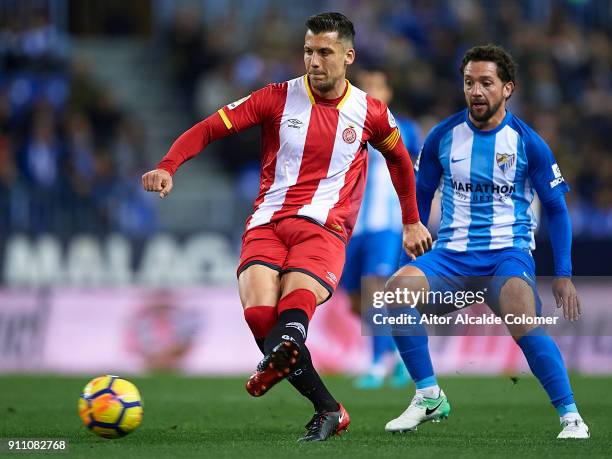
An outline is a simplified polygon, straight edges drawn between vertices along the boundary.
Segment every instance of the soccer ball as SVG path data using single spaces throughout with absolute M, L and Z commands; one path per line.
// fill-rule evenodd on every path
M 128 381 L 112 375 L 96 377 L 86 385 L 79 399 L 78 408 L 80 417 L 87 428 L 92 432 L 102 437 L 112 439 L 124 436 L 136 429 L 142 422 L 143 411 L 141 398 L 138 390 L 135 385 Z

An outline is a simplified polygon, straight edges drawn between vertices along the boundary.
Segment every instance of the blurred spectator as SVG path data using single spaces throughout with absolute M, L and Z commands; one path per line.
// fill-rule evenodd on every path
M 138 124 L 121 109 L 113 92 L 93 79 L 88 61 L 79 55 L 70 63 L 67 58 L 65 41 L 50 22 L 46 8 L 28 4 L 21 8 L 7 8 L 0 17 L 4 25 L 0 33 L 0 216 L 0 232 L 21 231 L 37 234 L 48 232 L 68 236 L 80 231 L 102 234 L 125 229 L 130 235 L 141 236 L 156 229 L 156 213 L 137 187 L 139 170 L 144 169 L 143 136 Z M 126 219 L 126 207 L 134 214 Z
M 4 24 L 0 29 L 0 38 L 3 54 L 2 58 L 4 70 L 9 72 L 16 71 L 56 71 L 62 69 L 67 50 L 67 45 L 55 28 L 50 22 L 48 14 L 45 8 L 30 5 L 22 10 L 17 10 L 13 14 L 3 15 Z
M 25 143 L 23 150 L 18 154 L 21 161 L 21 169 L 25 178 L 29 180 L 33 189 L 39 189 L 43 191 L 51 191 L 59 186 L 59 174 L 64 152 L 57 133 L 56 122 L 53 112 L 47 107 L 41 104 L 35 109 L 31 132 Z
M 118 132 L 118 127 L 124 116 L 119 107 L 115 95 L 110 88 L 102 88 L 90 110 L 89 115 L 93 129 L 95 141 L 98 145 L 109 146 L 112 142 Z
M 197 8 L 188 7 L 178 10 L 176 15 L 167 33 L 167 44 L 169 56 L 168 62 L 175 82 L 180 91 L 185 107 L 189 107 L 191 97 L 195 90 L 195 86 L 200 75 L 216 65 L 218 59 L 211 48 L 207 47 L 206 34 L 200 19 L 200 14 Z
M 71 108 L 88 113 L 92 111 L 101 90 L 100 86 L 95 82 L 91 74 L 91 66 L 86 57 L 77 54 L 72 60 L 70 68 L 70 94 L 68 103 Z

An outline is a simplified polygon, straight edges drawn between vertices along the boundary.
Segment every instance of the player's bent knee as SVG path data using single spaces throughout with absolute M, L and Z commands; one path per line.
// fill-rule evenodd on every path
M 280 296 L 280 280 L 277 271 L 261 265 L 252 265 L 241 273 L 238 280 L 240 300 L 244 309 L 257 306 L 276 306 Z
M 535 314 L 535 299 L 532 287 L 523 279 L 516 277 L 512 277 L 505 282 L 500 291 L 499 301 L 502 313 L 522 313 Z
M 276 306 L 280 296 L 278 287 L 270 286 L 260 287 L 259 289 L 252 287 L 248 284 L 239 288 L 239 292 L 241 303 L 244 309 L 259 306 Z
M 254 307 L 263 306 L 275 307 L 277 303 L 272 296 L 258 295 L 253 295 L 244 297 L 243 299 L 241 295 L 241 302 L 243 309 L 247 310 L 246 309 Z
M 278 285 L 260 282 L 255 284 L 251 283 L 245 283 L 239 286 L 239 293 L 242 305 L 245 309 L 250 307 L 261 306 L 276 306 L 280 297 L 280 290 Z
M 508 277 L 501 289 L 501 292 L 514 293 L 514 294 L 526 291 L 531 291 L 531 286 L 523 279 L 519 277 Z
M 292 271 L 282 275 L 280 289 L 282 298 L 294 291 L 300 289 L 310 290 L 315 296 L 317 305 L 321 304 L 329 298 L 330 292 L 318 281 L 309 275 L 301 272 Z
M 531 286 L 523 279 L 516 277 L 512 277 L 506 281 L 500 291 L 500 311 L 503 317 L 511 314 L 515 317 L 536 317 L 534 292 Z M 513 321 L 510 323 L 506 321 L 507 327 L 512 336 L 516 341 L 538 326 L 526 321 Z
M 406 298 L 409 292 L 425 292 L 429 291 L 429 283 L 424 273 L 419 269 L 413 266 L 405 266 L 401 268 L 389 279 L 385 285 L 385 296 L 389 295 L 390 297 L 397 298 Z M 386 305 L 389 307 L 403 307 L 409 304 L 402 302 L 393 302 Z M 416 307 L 420 310 L 422 305 L 417 303 Z
M 410 291 L 417 291 L 422 289 L 425 291 L 429 291 L 429 283 L 424 273 L 419 269 L 413 266 L 404 266 L 394 273 L 392 277 L 385 283 L 385 291 L 394 291 L 397 289 L 406 289 Z

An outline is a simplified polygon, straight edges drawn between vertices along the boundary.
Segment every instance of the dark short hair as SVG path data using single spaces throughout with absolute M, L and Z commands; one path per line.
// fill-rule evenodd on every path
M 311 16 L 305 22 L 306 28 L 316 34 L 327 32 L 337 32 L 339 39 L 347 40 L 352 44 L 354 44 L 355 31 L 353 23 L 345 16 L 343 14 L 335 12 L 327 12 Z
M 491 44 L 473 47 L 466 52 L 462 60 L 460 68 L 460 72 L 463 77 L 465 68 L 470 61 L 479 62 L 492 62 L 496 64 L 498 77 L 505 83 L 509 82 L 516 83 L 516 73 L 517 65 L 510 54 L 503 47 Z

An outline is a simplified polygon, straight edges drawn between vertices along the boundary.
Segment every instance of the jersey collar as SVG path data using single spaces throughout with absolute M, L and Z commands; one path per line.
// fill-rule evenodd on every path
M 338 102 L 336 105 L 336 110 L 341 110 L 342 107 L 348 99 L 350 95 L 352 86 L 347 78 L 346 81 L 346 86 L 344 94 L 340 97 Z M 316 105 L 316 98 L 310 87 L 309 80 L 307 74 L 303 76 L 304 82 L 307 94 L 312 106 Z
M 497 133 L 506 126 L 512 117 L 513 116 L 509 109 L 506 108 L 506 113 L 501 123 L 495 128 L 491 130 L 481 130 L 476 127 L 471 121 L 469 117 L 469 113 L 467 107 L 464 111 L 465 115 L 465 120 L 467 124 L 473 132 L 482 135 L 493 135 Z

